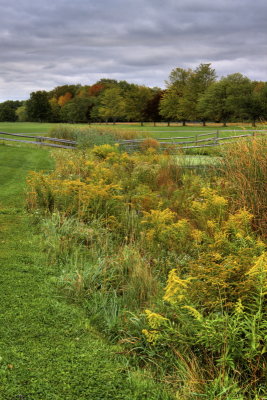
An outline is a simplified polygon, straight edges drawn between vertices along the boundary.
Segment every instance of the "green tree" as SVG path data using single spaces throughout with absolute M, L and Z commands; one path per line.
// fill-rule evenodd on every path
M 27 108 L 25 104 L 22 105 L 16 109 L 15 114 L 16 112 L 17 120 L 21 122 L 25 122 L 29 120 L 28 119 Z
M 71 122 L 75 123 L 84 122 L 89 122 L 90 120 L 90 114 L 93 107 L 95 103 L 95 101 L 92 97 L 86 98 L 80 97 L 76 97 L 68 102 L 62 107 L 60 111 L 60 115 L 61 119 L 65 122 Z
M 246 77 L 239 73 L 235 73 L 230 75 L 229 74 L 226 78 L 222 78 L 222 80 L 226 85 L 226 109 L 230 112 L 232 119 L 237 121 L 248 120 L 250 117 L 249 110 L 251 98 L 252 91 L 252 87 L 250 79 Z
M 204 94 L 199 97 L 197 105 L 197 111 L 198 115 L 200 115 L 203 120 L 207 120 L 219 122 L 223 122 L 224 126 L 226 126 L 227 120 L 228 122 L 232 114 L 226 105 L 227 93 L 227 83 L 224 79 L 218 82 L 215 82 L 206 90 Z
M 185 69 L 177 67 L 170 72 L 169 78 L 170 79 L 165 82 L 168 89 L 174 86 L 181 97 L 184 93 L 184 90 L 188 83 L 188 81 L 192 74 L 192 70 L 190 69 L 185 70 Z
M 145 86 L 133 85 L 127 93 L 127 97 L 125 99 L 125 113 L 127 120 L 132 121 L 140 121 L 142 126 L 147 116 L 146 112 L 147 106 L 149 102 L 153 97 L 153 90 Z
M 232 120 L 240 121 L 245 120 L 251 120 L 255 127 L 256 120 L 264 116 L 264 108 L 261 93 L 265 83 L 252 82 L 246 77 L 239 73 L 235 73 L 221 79 L 219 82 L 213 83 L 199 99 L 197 107 L 198 114 L 202 116 L 203 119 L 208 119 L 218 121 L 222 121 L 225 126 L 227 121 Z
M 179 120 L 178 116 L 179 112 L 180 98 L 176 91 L 174 87 L 170 87 L 169 89 L 164 92 L 161 99 L 159 108 L 160 110 L 160 114 L 163 118 L 169 122 Z
M 256 121 L 261 119 L 264 120 L 266 115 L 266 109 L 264 105 L 264 90 L 265 86 L 264 82 L 251 82 L 251 93 L 249 97 L 248 95 L 247 102 L 248 113 L 252 122 L 252 126 L 256 127 Z
M 100 84 L 104 86 L 106 88 L 110 88 L 118 85 L 118 81 L 113 79 L 105 78 L 101 78 L 100 80 L 96 82 L 96 84 Z
M 204 116 L 200 114 L 197 107 L 199 99 L 206 91 L 210 85 L 216 81 L 216 75 L 215 70 L 211 68 L 211 64 L 200 64 L 190 75 L 185 89 L 183 97 L 181 101 L 181 106 L 184 112 L 188 117 L 191 120 L 201 119 L 204 126 L 206 120 Z
M 267 119 L 267 82 L 265 82 L 260 91 L 260 96 L 263 112 L 262 118 L 265 122 Z
M 162 90 L 158 88 L 153 88 L 153 96 L 147 103 L 147 105 L 145 111 L 146 116 L 146 120 L 154 122 L 154 125 L 159 121 L 161 120 L 160 109 L 160 102 L 162 98 L 163 94 Z
M 184 126 L 190 115 L 184 105 L 184 98 L 189 80 L 192 74 L 192 70 L 190 69 L 186 70 L 181 68 L 176 68 L 171 71 L 168 82 L 166 80 L 167 89 L 164 93 L 161 100 L 160 105 L 160 114 L 168 121 L 174 120 L 175 121 L 182 121 Z
M 16 110 L 20 105 L 21 107 L 22 102 L 18 101 L 17 101 L 8 100 L 0 104 L 0 121 L 8 121 L 13 122 L 17 120 Z
M 125 101 L 123 97 L 121 89 L 118 87 L 110 87 L 112 88 L 105 89 L 100 96 L 99 101 L 99 107 L 98 109 L 99 115 L 103 120 L 107 121 L 111 119 L 115 123 L 119 119 L 123 118 L 125 114 Z
M 50 121 L 51 119 L 51 107 L 49 101 L 49 96 L 47 92 L 45 91 L 39 91 L 35 92 L 31 92 L 30 98 L 26 103 L 26 110 L 30 121 L 36 121 L 41 122 Z
M 58 103 L 57 99 L 54 97 L 50 99 L 49 98 L 49 102 L 51 109 L 51 122 L 59 122 L 61 121 L 60 114 L 61 107 L 60 106 Z

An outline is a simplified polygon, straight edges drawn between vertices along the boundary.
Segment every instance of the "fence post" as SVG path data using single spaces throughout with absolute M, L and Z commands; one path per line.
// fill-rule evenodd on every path
M 198 134 L 196 134 L 195 137 L 195 144 L 197 147 L 198 143 Z
M 41 145 L 42 142 L 44 142 L 44 139 L 41 137 L 37 136 L 36 138 L 36 142 Z
M 219 134 L 219 130 L 216 130 L 214 138 L 214 144 L 217 145 L 218 143 Z

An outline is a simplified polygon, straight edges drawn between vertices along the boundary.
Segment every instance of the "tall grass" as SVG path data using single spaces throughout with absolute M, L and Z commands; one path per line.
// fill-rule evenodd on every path
M 78 147 L 83 148 L 92 147 L 95 145 L 97 146 L 105 144 L 113 144 L 118 141 L 124 139 L 132 139 L 138 137 L 137 133 L 131 130 L 107 127 L 93 126 L 95 127 L 87 126 L 83 127 L 77 126 L 62 125 L 58 125 L 49 130 L 49 137 L 56 137 L 61 139 L 65 139 L 77 141 Z
M 227 189 L 231 194 L 233 206 L 236 209 L 246 207 L 254 216 L 253 222 L 256 230 L 263 235 L 267 236 L 267 147 L 267 137 L 258 137 L 247 140 L 241 140 L 230 146 L 226 147 L 222 154 L 221 168 L 222 172 L 226 179 Z

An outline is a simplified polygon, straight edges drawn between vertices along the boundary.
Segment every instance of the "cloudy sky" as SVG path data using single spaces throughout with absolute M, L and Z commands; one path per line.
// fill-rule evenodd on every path
M 219 77 L 236 72 L 240 72 L 252 79 L 267 81 L 267 0 L 44 0 L 0 0 L 0 102 L 9 99 L 26 99 L 32 91 L 43 89 L 50 90 L 58 85 L 75 83 L 92 84 L 102 77 L 161 87 L 174 67 L 193 68 L 202 63 L 211 62 Z

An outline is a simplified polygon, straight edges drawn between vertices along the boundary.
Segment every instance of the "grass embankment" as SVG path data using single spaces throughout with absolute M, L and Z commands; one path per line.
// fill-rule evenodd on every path
M 44 170 L 52 168 L 52 162 L 46 150 L 21 147 L 0 146 L 0 257 L 0 289 L 1 293 L 0 310 L 0 399 L 7 400 L 22 399 L 27 400 L 126 399 L 169 399 L 150 381 L 145 380 L 139 371 L 129 372 L 123 360 L 118 354 L 121 349 L 115 346 L 111 347 L 92 329 L 84 313 L 79 307 L 66 303 L 60 296 L 53 283 L 56 272 L 52 265 L 49 269 L 40 250 L 40 238 L 36 232 L 37 228 L 32 226 L 31 219 L 24 210 L 24 196 L 25 178 L 29 170 Z

